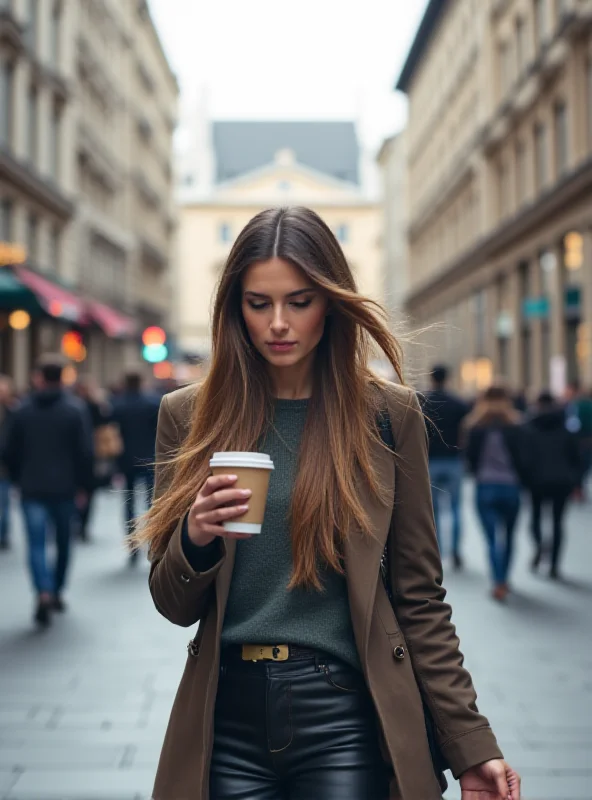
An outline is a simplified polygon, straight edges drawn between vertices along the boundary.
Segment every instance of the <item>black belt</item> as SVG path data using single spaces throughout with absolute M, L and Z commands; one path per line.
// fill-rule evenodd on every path
M 221 655 L 222 660 L 253 661 L 275 661 L 298 660 L 312 659 L 321 654 L 320 651 L 313 649 L 290 644 L 288 645 L 233 644 L 225 646 L 222 650 Z

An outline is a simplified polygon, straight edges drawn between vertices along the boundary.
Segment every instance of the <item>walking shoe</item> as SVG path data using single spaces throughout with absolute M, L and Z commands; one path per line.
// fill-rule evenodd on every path
M 35 622 L 42 627 L 48 627 L 51 623 L 51 603 L 46 600 L 39 600 L 34 617 Z

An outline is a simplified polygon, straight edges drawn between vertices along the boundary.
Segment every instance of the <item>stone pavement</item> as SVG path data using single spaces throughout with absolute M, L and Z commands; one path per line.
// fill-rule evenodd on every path
M 76 546 L 69 596 L 70 610 L 47 631 L 37 632 L 31 624 L 32 601 L 23 566 L 24 553 L 19 517 L 15 518 L 15 549 L 0 557 L 0 800 L 148 800 L 167 717 L 184 663 L 189 632 L 170 625 L 153 608 L 146 585 L 147 565 L 141 562 L 135 570 L 128 569 L 121 543 L 120 497 L 105 494 L 97 504 L 93 544 Z M 531 551 L 525 529 L 521 531 L 514 581 L 516 592 L 505 607 L 489 601 L 482 543 L 471 507 L 467 499 L 466 572 L 446 576 L 462 644 L 480 695 L 480 707 L 490 718 L 507 758 L 523 775 L 525 800 L 592 800 L 592 506 L 573 508 L 569 516 L 570 540 L 564 569 L 570 581 L 557 586 L 528 574 L 526 563 Z M 454 785 L 446 796 L 452 800 L 461 797 Z

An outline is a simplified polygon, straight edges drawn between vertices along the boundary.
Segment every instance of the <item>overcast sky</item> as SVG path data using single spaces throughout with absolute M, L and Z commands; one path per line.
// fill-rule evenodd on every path
M 371 149 L 376 150 L 384 138 L 401 129 L 405 123 L 406 102 L 393 88 L 428 0 L 259 0 L 150 0 L 150 5 L 166 51 L 181 85 L 183 105 L 195 104 L 202 90 L 207 88 L 209 115 L 214 119 L 356 119 L 361 140 Z

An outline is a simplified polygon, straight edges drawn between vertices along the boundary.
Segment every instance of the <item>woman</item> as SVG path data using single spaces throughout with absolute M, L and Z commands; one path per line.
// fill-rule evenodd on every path
M 309 209 L 270 209 L 254 217 L 235 241 L 221 278 L 214 307 L 212 367 L 199 389 L 189 387 L 164 397 L 158 422 L 156 499 L 136 540 L 149 543 L 152 561 L 150 588 L 157 609 L 172 622 L 187 627 L 199 621 L 168 728 L 154 788 L 154 800 L 228 800 L 242 798 L 308 800 L 439 800 L 442 791 L 432 765 L 422 706 L 422 694 L 437 725 L 439 745 L 455 776 L 460 776 L 465 800 L 478 800 L 487 789 L 491 800 L 519 799 L 519 777 L 505 764 L 486 719 L 477 710 L 470 675 L 465 671 L 441 583 L 441 569 L 431 507 L 424 422 L 414 392 L 377 380 L 367 367 L 371 343 L 377 343 L 401 376 L 400 349 L 369 301 L 357 294 L 354 281 L 338 242 L 323 221 Z M 253 537 L 226 532 L 221 523 L 239 517 L 248 506 L 248 496 L 233 488 L 234 476 L 208 477 L 211 453 L 226 450 L 257 450 L 270 454 L 274 462 L 263 531 Z M 379 577 L 381 557 L 388 538 L 394 610 Z M 377 420 L 381 411 L 388 416 L 398 454 L 383 446 Z M 257 661 L 246 644 L 263 651 Z
M 534 413 L 529 421 L 528 428 L 531 435 L 532 466 L 528 478 L 528 486 L 531 492 L 532 508 L 532 532 L 535 548 L 532 564 L 533 571 L 539 568 L 543 552 L 543 543 L 541 521 L 543 508 L 548 504 L 551 508 L 553 524 L 553 537 L 550 552 L 550 565 L 549 576 L 553 579 L 559 579 L 559 562 L 563 539 L 563 520 L 570 496 L 580 484 L 583 472 L 582 456 L 578 436 L 567 429 L 565 410 L 555 403 L 553 396 L 548 392 L 542 392 L 538 398 Z
M 520 508 L 521 496 L 521 485 L 527 477 L 528 469 L 525 461 L 528 451 L 518 412 L 514 410 L 511 398 L 503 387 L 492 386 L 485 393 L 467 419 L 469 432 L 467 454 L 470 469 L 476 480 L 476 499 L 477 509 L 486 539 L 494 588 L 492 594 L 495 599 L 501 601 L 505 599 L 509 591 L 508 580 L 512 559 L 514 534 Z

